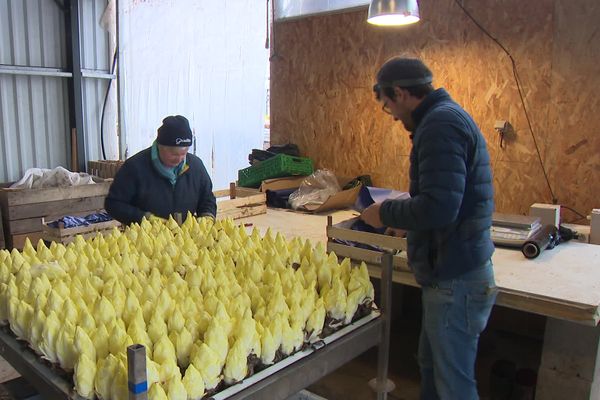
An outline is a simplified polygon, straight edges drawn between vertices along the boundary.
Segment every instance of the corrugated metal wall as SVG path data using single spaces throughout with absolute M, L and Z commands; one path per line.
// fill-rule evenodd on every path
M 5 182 L 18 179 L 26 169 L 33 167 L 53 168 L 59 165 L 70 167 L 70 134 L 69 130 L 67 78 L 0 74 L 0 181 Z M 65 69 L 67 64 L 67 53 L 65 35 L 65 16 L 61 8 L 62 1 L 44 0 L 0 0 L 0 64 Z M 108 33 L 100 27 L 99 20 L 107 1 L 81 0 L 80 11 L 82 54 L 82 68 L 109 70 Z M 84 78 L 84 119 L 87 130 L 87 149 L 88 159 L 100 159 L 99 129 L 101 108 L 108 79 Z

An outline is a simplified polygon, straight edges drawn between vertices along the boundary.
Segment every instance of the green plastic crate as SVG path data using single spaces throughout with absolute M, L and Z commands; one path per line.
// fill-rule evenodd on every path
M 309 175 L 313 173 L 313 167 L 312 160 L 308 158 L 291 156 L 284 154 L 278 154 L 278 155 L 263 161 L 258 164 L 238 171 L 238 185 L 244 187 L 258 187 L 263 180 L 273 178 L 297 175 Z

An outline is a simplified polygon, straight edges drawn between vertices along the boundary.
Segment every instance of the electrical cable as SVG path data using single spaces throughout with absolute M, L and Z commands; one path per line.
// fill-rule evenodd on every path
M 574 209 L 568 206 L 561 205 L 561 207 L 566 209 L 576 214 L 580 218 L 575 221 L 578 221 L 582 219 L 587 219 L 587 216 L 586 216 Z
M 524 112 L 533 141 L 543 174 L 552 197 L 553 204 L 557 204 L 557 199 L 555 196 L 549 180 L 546 171 L 539 149 L 527 108 L 525 102 L 515 60 L 511 54 L 502 43 L 488 32 L 469 12 L 458 0 L 454 1 L 480 30 L 500 47 L 504 51 L 511 61 L 513 73 L 522 105 Z
M 100 128 L 100 137 L 103 160 L 107 160 L 104 142 L 104 121 L 105 111 L 106 107 L 111 86 L 112 86 L 112 78 L 108 84 L 104 99 L 101 115 Z M 113 57 L 111 71 L 109 73 L 114 74 L 117 59 L 118 55 L 118 47 L 116 47 Z
M 547 174 L 541 155 L 539 148 L 526 105 L 521 84 L 521 80 L 519 76 L 515 60 L 512 55 L 504 45 L 487 31 L 458 0 L 454 1 L 465 14 L 480 30 L 500 47 L 509 58 L 511 62 L 513 74 L 517 87 L 520 99 L 528 125 L 529 130 L 531 134 L 540 165 L 547 185 L 551 195 L 553 204 L 558 204 L 558 200 L 554 193 Z M 584 215 L 567 206 L 562 206 L 574 212 L 580 216 Z

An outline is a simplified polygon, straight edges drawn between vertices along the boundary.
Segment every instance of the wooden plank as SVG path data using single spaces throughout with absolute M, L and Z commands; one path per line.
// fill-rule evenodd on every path
M 260 204 L 256 205 L 238 208 L 226 210 L 223 212 L 217 211 L 217 219 L 222 219 L 229 218 L 236 219 L 258 215 L 267 213 L 267 208 L 266 204 Z
M 69 199 L 100 196 L 107 194 L 112 181 L 104 181 L 94 184 L 84 185 L 69 187 L 59 187 L 39 189 L 0 189 L 2 193 L 1 199 L 3 199 L 8 207 L 25 204 L 39 203 Z
M 30 218 L 12 221 L 8 221 L 9 231 L 11 235 L 40 231 L 42 230 L 42 217 L 36 217 L 34 218 Z M 45 216 L 45 220 L 55 220 L 60 218 L 66 215 L 79 216 L 85 216 L 89 214 L 97 212 L 101 210 L 101 209 L 96 209 L 84 210 L 75 212 L 71 212 L 68 210 L 59 210 L 59 214 L 56 214 Z
M 251 196 L 256 194 L 261 193 L 260 190 L 256 189 L 241 187 L 236 187 L 236 197 L 244 197 Z
M 370 264 L 381 264 L 381 260 L 384 253 L 371 250 L 354 247 L 332 242 L 327 242 L 327 252 L 335 252 L 336 255 L 350 258 L 356 261 L 363 261 Z M 404 257 L 396 254 L 393 258 L 393 263 L 394 269 L 402 271 L 410 271 L 407 259 Z
M 600 321 L 600 317 L 598 313 L 598 307 L 585 304 L 578 303 L 556 298 L 552 298 L 544 296 L 512 290 L 508 288 L 499 287 L 499 291 L 496 304 L 510 308 L 565 320 L 574 321 L 582 324 L 596 326 Z
M 223 212 L 232 209 L 248 206 L 262 204 L 266 204 L 266 194 L 262 193 L 259 193 L 254 195 L 246 197 L 240 197 L 235 199 L 220 201 L 217 202 L 217 212 Z
M 246 197 L 262 193 L 257 189 L 239 187 L 235 186 L 235 197 Z M 228 189 L 223 189 L 212 191 L 216 198 L 225 197 L 231 197 L 231 188 Z
M 330 238 L 334 238 L 367 244 L 381 247 L 389 249 L 400 250 L 406 251 L 407 247 L 407 242 L 405 238 L 402 238 L 374 233 L 357 231 L 349 229 L 341 228 L 334 226 L 327 226 L 327 236 Z
M 69 228 L 54 227 L 47 225 L 52 222 L 44 222 L 42 225 L 42 230 L 45 235 L 61 238 L 63 237 L 95 232 L 103 230 L 111 230 L 116 227 L 120 227 L 121 223 L 116 220 L 111 220 L 92 224 L 85 226 L 81 226 Z
M 46 217 L 52 215 L 56 215 L 60 210 L 64 210 L 69 213 L 90 210 L 99 210 L 104 208 L 104 201 L 106 196 L 102 195 L 103 196 L 88 197 L 45 202 L 32 204 L 16 205 L 8 208 L 8 213 L 7 218 L 10 220 L 15 220 L 36 217 Z

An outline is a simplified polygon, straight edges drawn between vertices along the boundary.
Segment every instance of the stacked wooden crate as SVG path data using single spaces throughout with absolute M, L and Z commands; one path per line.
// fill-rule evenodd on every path
M 96 161 L 88 161 L 88 172 L 92 175 L 97 176 L 101 178 L 114 178 L 118 170 L 122 165 L 125 161 L 117 160 L 100 160 Z
M 53 221 L 47 222 L 42 220 L 42 239 L 49 242 L 52 241 L 67 244 L 75 240 L 76 236 L 80 235 L 85 239 L 91 238 L 95 236 L 99 233 L 106 234 L 111 232 L 115 228 L 121 228 L 121 223 L 116 220 L 112 220 L 90 224 L 89 225 L 66 228 L 62 222 L 58 222 L 58 226 L 55 227 L 51 225 Z
M 0 203 L 4 228 L 4 235 L 7 248 L 22 248 L 27 237 L 35 244 L 42 236 L 42 218 L 51 221 L 66 215 L 86 215 L 104 209 L 104 201 L 112 181 L 95 178 L 96 184 L 67 187 L 58 187 L 38 189 L 14 189 L 4 188 L 0 189 Z
M 327 252 L 335 252 L 337 256 L 346 257 L 359 262 L 363 261 L 369 264 L 381 264 L 381 262 L 384 252 L 393 254 L 393 265 L 394 269 L 404 271 L 410 271 L 406 256 L 407 242 L 405 238 L 397 237 L 374 233 L 352 230 L 351 226 L 358 218 L 354 218 L 336 224 L 332 224 L 332 217 L 329 216 L 326 230 L 328 239 L 327 246 Z M 380 249 L 375 250 L 369 247 Z

